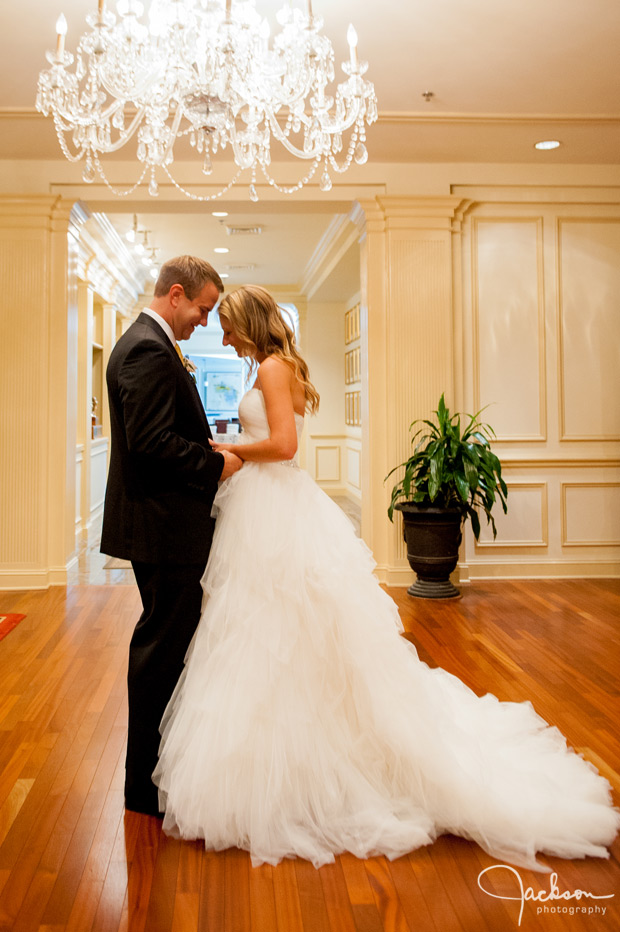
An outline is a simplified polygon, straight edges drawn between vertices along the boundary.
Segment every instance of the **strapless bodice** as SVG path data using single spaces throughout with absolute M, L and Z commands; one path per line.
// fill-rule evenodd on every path
M 264 398 L 261 390 L 257 388 L 251 388 L 242 398 L 239 405 L 239 418 L 243 431 L 238 441 L 245 444 L 257 442 L 270 438 L 270 433 Z M 295 413 L 295 419 L 298 444 L 300 440 L 304 424 L 304 416 Z M 297 462 L 297 456 L 287 462 L 294 466 Z

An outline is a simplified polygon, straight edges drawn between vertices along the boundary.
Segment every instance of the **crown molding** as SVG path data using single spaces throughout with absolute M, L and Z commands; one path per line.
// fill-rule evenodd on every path
M 402 124 L 455 123 L 472 124 L 495 123 L 520 124 L 547 124 L 551 123 L 576 124 L 611 124 L 620 123 L 620 113 L 494 113 L 438 111 L 379 111 L 378 124 Z M 29 107 L 0 107 L 0 118 L 49 120 L 33 106 Z
M 476 113 L 405 111 L 384 111 L 379 113 L 378 123 L 386 125 L 395 124 L 508 124 L 516 125 L 541 124 L 572 124 L 577 125 L 602 124 L 620 124 L 620 113 L 616 114 L 604 113 L 600 114 L 520 113 L 516 114 L 504 113 Z

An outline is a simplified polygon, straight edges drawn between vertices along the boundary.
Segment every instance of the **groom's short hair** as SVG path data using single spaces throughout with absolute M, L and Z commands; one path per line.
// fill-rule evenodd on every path
M 186 296 L 189 300 L 193 300 L 207 282 L 212 282 L 221 294 L 225 290 L 221 278 L 214 268 L 206 261 L 193 256 L 184 255 L 167 260 L 161 267 L 154 289 L 154 297 L 161 297 L 167 295 L 173 285 L 178 284 L 182 285 Z

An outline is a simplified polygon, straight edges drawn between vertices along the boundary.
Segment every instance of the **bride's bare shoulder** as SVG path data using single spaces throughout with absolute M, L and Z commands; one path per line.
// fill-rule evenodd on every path
M 265 358 L 258 366 L 258 375 L 260 379 L 265 376 L 281 380 L 285 379 L 290 381 L 294 371 L 288 362 L 274 355 Z

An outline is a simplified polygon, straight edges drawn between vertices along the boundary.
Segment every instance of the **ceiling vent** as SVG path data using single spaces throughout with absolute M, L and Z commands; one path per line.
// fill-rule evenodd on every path
M 223 271 L 231 272 L 253 270 L 256 268 L 256 264 L 250 263 L 248 264 L 243 264 L 225 265 L 221 267 Z
M 260 235 L 262 232 L 262 226 L 227 226 L 225 227 L 227 235 L 231 236 L 236 235 Z

